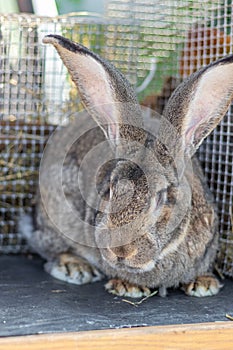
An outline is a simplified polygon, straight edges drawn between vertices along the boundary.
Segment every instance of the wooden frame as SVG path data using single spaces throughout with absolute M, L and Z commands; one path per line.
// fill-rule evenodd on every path
M 164 326 L 127 329 L 120 329 L 97 331 L 55 334 L 32 335 L 19 337 L 8 337 L 0 339 L 0 350 L 64 350 L 72 350 L 76 349 L 91 350 L 99 349 L 108 350 L 128 350 L 132 349 L 136 350 L 147 349 L 145 350 L 166 349 L 173 350 L 177 349 L 182 350 L 204 349 L 219 350 L 232 350 L 233 346 L 233 322 L 223 322 L 196 324 Z

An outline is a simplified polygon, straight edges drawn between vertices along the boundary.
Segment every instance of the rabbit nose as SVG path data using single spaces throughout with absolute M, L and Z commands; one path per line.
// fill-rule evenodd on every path
M 126 245 L 124 246 L 111 248 L 112 253 L 116 256 L 119 262 L 124 260 L 125 259 L 133 256 L 136 255 L 137 251 L 137 249 L 136 248 L 132 248 L 130 245 Z
M 124 261 L 126 259 L 123 257 L 117 257 L 117 262 L 119 262 L 119 263 Z

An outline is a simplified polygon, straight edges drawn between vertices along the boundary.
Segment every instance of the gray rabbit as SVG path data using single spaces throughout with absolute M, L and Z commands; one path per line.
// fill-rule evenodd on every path
M 20 229 L 31 247 L 47 260 L 45 270 L 58 279 L 77 284 L 99 281 L 106 276 L 109 280 L 104 287 L 111 293 L 123 296 L 138 297 L 149 295 L 152 289 L 157 288 L 161 296 L 165 296 L 167 288 L 180 286 L 187 295 L 201 297 L 217 294 L 222 286 L 213 275 L 212 271 L 218 245 L 218 222 L 213 200 L 197 160 L 193 155 L 204 139 L 222 119 L 233 99 L 233 54 L 213 63 L 193 74 L 174 91 L 155 131 L 145 123 L 142 110 L 128 81 L 113 65 L 81 45 L 57 35 L 47 35 L 43 41 L 55 47 L 77 87 L 86 111 L 78 114 L 76 121 L 57 131 L 50 139 L 41 163 L 39 192 L 34 223 L 30 216 L 24 215 L 20 221 Z

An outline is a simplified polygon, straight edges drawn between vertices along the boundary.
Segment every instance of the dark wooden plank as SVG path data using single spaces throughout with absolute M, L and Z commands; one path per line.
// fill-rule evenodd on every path
M 9 336 L 61 332 L 69 332 L 118 328 L 161 325 L 183 324 L 222 321 L 226 321 L 225 313 L 233 314 L 233 281 L 225 280 L 225 286 L 218 296 L 203 298 L 191 298 L 186 296 L 180 291 L 171 291 L 166 299 L 155 296 L 147 300 L 138 307 L 133 306 L 122 301 L 121 297 L 115 297 L 105 292 L 104 287 L 104 282 L 81 286 L 70 285 L 54 279 L 43 271 L 43 261 L 38 258 L 29 259 L 21 256 L 7 256 L 1 255 L 0 263 L 0 336 Z

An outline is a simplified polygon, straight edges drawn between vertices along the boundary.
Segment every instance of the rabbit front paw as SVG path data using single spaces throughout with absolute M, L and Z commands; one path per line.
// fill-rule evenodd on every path
M 142 287 L 134 285 L 119 279 L 111 279 L 105 284 L 105 288 L 109 293 L 120 296 L 135 298 L 139 298 L 149 296 L 151 293 L 150 289 L 146 287 Z
M 60 255 L 55 261 L 50 261 L 45 263 L 44 267 L 46 272 L 47 272 L 52 276 L 60 280 L 73 284 L 81 285 L 84 284 L 99 281 L 105 277 L 95 268 L 95 267 L 91 265 L 85 260 L 81 258 L 74 255 L 67 253 L 65 253 Z
M 201 276 L 197 277 L 195 281 L 188 284 L 183 285 L 182 288 L 186 294 L 190 296 L 201 297 L 212 296 L 218 294 L 219 290 L 224 286 L 220 284 L 220 283 L 216 278 L 212 276 L 207 275 L 205 276 Z

